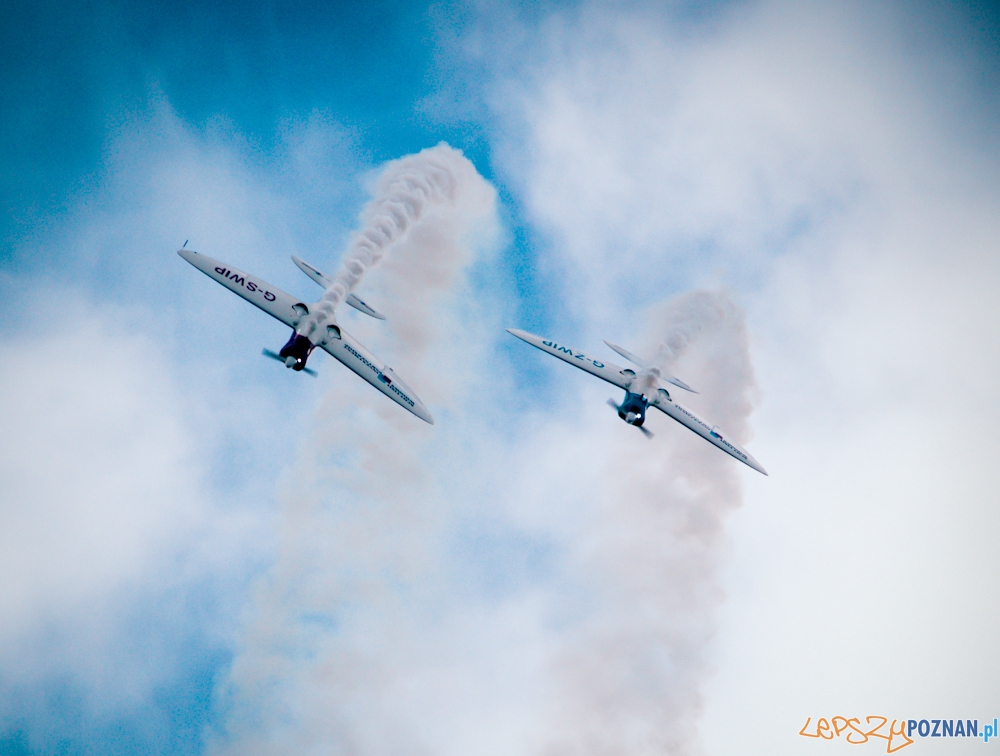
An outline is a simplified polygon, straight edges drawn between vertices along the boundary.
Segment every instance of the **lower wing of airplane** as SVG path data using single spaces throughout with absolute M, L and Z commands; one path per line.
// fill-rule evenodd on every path
M 429 424 L 434 424 L 433 418 L 416 394 L 386 365 L 340 328 L 337 327 L 333 330 L 328 329 L 328 333 L 319 346 L 388 397 Z
M 610 401 L 624 421 L 648 433 L 642 426 L 645 420 L 645 410 L 650 404 L 731 456 L 765 475 L 766 471 L 755 459 L 740 446 L 726 437 L 717 426 L 711 426 L 689 410 L 673 401 L 666 389 L 658 386 L 657 381 L 661 377 L 658 369 L 648 367 L 641 369 L 639 374 L 628 368 L 622 368 L 556 342 L 521 330 L 507 329 L 510 333 L 545 352 L 626 391 L 625 400 L 619 406 Z M 677 380 L 667 378 L 671 382 L 691 391 L 687 385 Z M 628 352 L 626 358 L 636 362 L 643 362 Z M 614 351 L 625 352 L 620 347 Z
M 711 426 L 688 409 L 668 398 L 661 396 L 656 396 L 650 403 L 662 412 L 696 433 L 706 440 L 750 467 L 767 476 L 766 470 L 744 449 L 738 444 L 726 438 L 717 426 Z
M 389 368 L 331 320 L 317 333 L 307 338 L 295 330 L 315 306 L 297 299 L 263 280 L 209 257 L 187 249 L 180 249 L 178 254 L 205 274 L 270 315 L 293 329 L 292 337 L 276 357 L 297 370 L 302 370 L 313 348 L 317 345 L 395 402 L 424 421 L 433 424 L 432 416 L 414 392 Z

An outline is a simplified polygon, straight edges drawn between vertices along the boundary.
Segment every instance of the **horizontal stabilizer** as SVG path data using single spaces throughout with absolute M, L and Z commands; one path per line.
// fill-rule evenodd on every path
M 692 388 L 682 381 L 675 377 L 665 376 L 661 376 L 662 379 L 672 384 L 692 393 L 698 394 L 699 392 Z
M 385 316 L 372 308 L 358 297 L 352 293 L 347 295 L 345 300 L 347 304 L 360 311 L 374 318 L 381 320 L 386 320 Z
M 334 280 L 320 271 L 292 254 L 291 258 L 296 265 L 301 270 L 310 278 L 325 289 L 328 289 L 334 282 Z M 363 313 L 380 320 L 386 320 L 385 316 L 375 310 L 355 295 L 349 292 L 345 300 L 347 304 Z
M 308 277 L 325 289 L 332 285 L 333 279 L 327 276 L 317 269 L 313 267 L 296 256 L 292 255 L 291 258 L 298 268 L 304 272 Z
M 605 340 L 604 343 L 614 351 L 637 366 L 643 368 L 647 367 L 647 363 L 643 360 L 630 352 Z
M 617 353 L 639 367 L 646 368 L 651 366 L 640 358 L 621 347 L 615 345 L 605 340 L 605 344 Z M 692 393 L 700 393 L 676 377 L 660 375 L 660 377 L 669 383 Z

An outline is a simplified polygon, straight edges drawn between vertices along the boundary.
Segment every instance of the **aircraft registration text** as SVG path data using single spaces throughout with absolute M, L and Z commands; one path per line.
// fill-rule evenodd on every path
M 582 353 L 577 353 L 567 347 L 559 345 L 551 341 L 542 341 L 543 345 L 552 349 L 553 353 L 563 358 L 570 357 L 593 364 L 596 368 L 605 368 L 604 364 Z
M 221 275 L 232 283 L 242 286 L 251 292 L 260 292 L 266 301 L 273 302 L 276 298 L 273 293 L 260 287 L 252 280 L 247 281 L 245 276 L 221 267 L 215 267 L 215 272 Z

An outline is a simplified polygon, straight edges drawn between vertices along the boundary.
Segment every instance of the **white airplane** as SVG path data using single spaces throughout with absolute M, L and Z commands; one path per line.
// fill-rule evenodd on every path
M 649 364 L 622 348 L 606 342 L 609 347 L 641 369 L 638 375 L 634 370 L 607 363 L 555 342 L 521 330 L 507 329 L 509 333 L 538 348 L 612 384 L 626 391 L 624 399 L 620 405 L 609 399 L 608 404 L 617 410 L 619 417 L 627 423 L 636 427 L 648 437 L 653 435 L 643 426 L 646 407 L 653 406 L 735 458 L 766 476 L 767 472 L 748 452 L 725 436 L 717 426 L 710 425 L 686 408 L 674 401 L 667 390 L 657 385 L 660 379 L 691 392 L 698 393 L 679 379 L 662 375 L 659 368 Z
M 178 254 L 208 276 L 275 318 L 293 329 L 291 337 L 277 354 L 264 348 L 263 355 L 284 363 L 289 368 L 315 375 L 305 364 L 317 345 L 391 399 L 427 423 L 433 424 L 433 418 L 415 393 L 387 366 L 341 328 L 332 317 L 324 321 L 325 327 L 308 335 L 301 332 L 312 322 L 307 317 L 317 304 L 307 304 L 264 281 L 209 257 L 187 249 L 179 249 Z M 293 256 L 295 264 L 312 279 L 326 289 L 333 281 L 329 277 Z M 375 318 L 385 320 L 383 316 L 353 294 L 349 294 L 345 301 L 353 307 Z

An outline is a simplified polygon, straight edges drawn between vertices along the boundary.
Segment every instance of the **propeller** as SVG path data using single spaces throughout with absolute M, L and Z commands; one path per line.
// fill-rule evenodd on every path
M 623 348 L 613 344 L 605 340 L 605 344 L 618 354 L 639 367 L 649 370 L 656 369 L 656 375 L 671 384 L 695 394 L 699 393 L 681 380 L 671 376 L 664 376 L 660 374 L 659 368 L 650 364 Z
M 285 358 L 283 358 L 279 355 L 265 348 L 266 349 L 262 349 L 262 355 L 282 363 L 285 364 Z M 313 377 L 317 377 L 319 373 L 307 367 L 304 367 L 301 372 L 304 372 Z
M 651 439 L 655 436 L 653 433 L 643 426 L 632 426 L 637 428 L 641 432 L 642 432 L 647 439 Z M 614 400 L 609 398 L 607 401 L 608 406 L 609 406 L 617 412 L 619 410 L 619 406 Z

